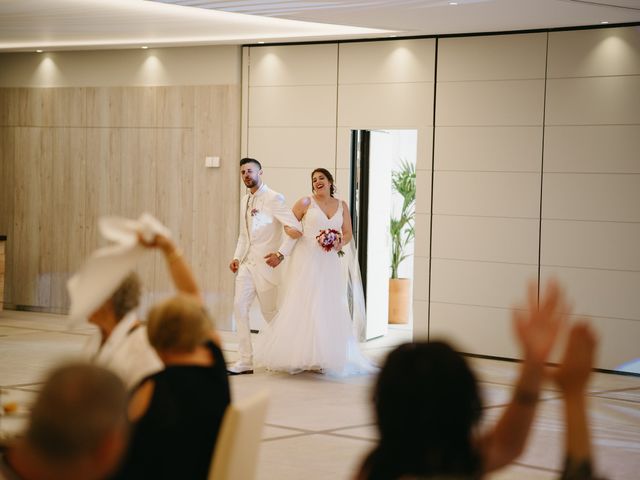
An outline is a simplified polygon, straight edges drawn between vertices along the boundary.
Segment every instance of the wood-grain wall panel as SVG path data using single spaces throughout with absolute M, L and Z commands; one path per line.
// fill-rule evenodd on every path
M 121 134 L 120 153 L 120 170 L 121 178 L 119 194 L 122 202 L 119 215 L 131 218 L 138 218 L 144 211 L 156 216 L 156 173 L 157 169 L 156 156 L 156 142 L 158 131 L 154 128 L 127 128 L 119 130 Z M 151 303 L 155 282 L 156 263 L 161 256 L 150 253 L 144 257 L 136 270 L 142 282 L 143 288 L 143 306 Z
M 214 317 L 218 317 L 217 306 L 218 299 L 217 292 L 211 290 L 211 285 L 220 285 L 226 275 L 223 268 L 226 259 L 221 247 L 214 255 L 212 251 L 215 240 L 225 228 L 223 210 L 216 200 L 224 183 L 223 178 L 226 170 L 236 163 L 236 159 L 225 157 L 221 150 L 224 141 L 220 118 L 210 113 L 223 111 L 224 92 L 222 88 L 210 87 L 197 87 L 195 91 L 194 126 L 194 192 L 199 192 L 194 197 L 194 232 L 192 248 L 192 264 L 197 280 L 201 286 L 206 302 Z M 205 168 L 205 156 L 219 156 L 221 160 L 221 168 Z
M 123 200 L 121 196 L 121 153 L 122 133 L 120 129 L 99 128 L 87 129 L 86 164 L 86 192 L 85 215 L 85 239 L 87 252 L 91 252 L 101 245 L 97 222 L 99 217 L 103 215 L 121 215 Z
M 193 127 L 194 117 L 194 86 L 173 86 L 171 87 L 159 87 L 156 89 L 157 97 L 157 110 L 156 125 L 159 127 L 167 127 L 182 128 Z
M 157 164 L 156 206 L 157 218 L 172 231 L 174 239 L 183 252 L 185 258 L 190 264 L 192 261 L 193 215 L 193 187 L 194 183 L 193 174 L 193 133 L 191 129 L 158 129 L 155 155 Z M 157 300 L 174 291 L 165 268 L 159 266 L 156 270 L 156 278 L 154 286 Z
M 66 288 L 66 281 L 79 267 L 86 254 L 85 243 L 85 223 L 86 171 L 85 153 L 87 131 L 83 128 L 54 128 L 52 132 L 52 200 L 51 207 L 54 215 L 50 215 L 53 221 L 50 240 L 51 250 L 51 296 L 50 307 L 53 312 L 66 312 L 69 307 L 69 300 Z
M 50 299 L 50 279 L 42 275 L 50 264 L 48 243 L 51 239 L 51 221 L 45 217 L 51 217 L 53 213 L 49 208 L 51 196 L 52 153 L 52 137 L 50 129 L 36 128 L 16 128 L 15 160 L 14 215 L 13 247 L 9 251 L 14 268 L 12 302 L 18 305 L 41 306 L 48 306 Z
M 86 88 L 56 88 L 51 90 L 51 125 L 61 127 L 84 127 L 86 120 Z
M 154 127 L 156 123 L 156 89 L 152 87 L 99 87 L 95 88 L 88 88 L 86 93 L 87 103 L 87 126 L 92 127 Z
M 15 214 L 14 207 L 15 169 L 15 128 L 9 127 L 0 127 L 0 235 L 7 235 L 7 240 L 5 247 L 5 276 L 4 299 L 12 298 L 13 272 L 13 267 L 14 263 L 6 260 L 12 249 L 15 242 L 13 234 L 13 230 Z
M 92 251 L 105 244 L 98 232 L 98 219 L 105 214 L 136 218 L 145 211 L 150 212 L 169 227 L 186 258 L 193 266 L 208 304 L 221 327 L 229 327 L 234 284 L 226 266 L 234 250 L 237 233 L 238 168 L 240 133 L 240 85 L 214 85 L 209 86 L 37 88 L 0 88 L 0 159 L 1 191 L 0 234 L 7 234 L 7 304 L 41 308 L 62 314 L 69 308 L 65 282 Z M 174 291 L 162 256 L 151 251 L 139 264 L 137 270 L 143 282 L 143 310 L 156 300 Z M 220 156 L 221 168 L 205 169 L 205 156 Z

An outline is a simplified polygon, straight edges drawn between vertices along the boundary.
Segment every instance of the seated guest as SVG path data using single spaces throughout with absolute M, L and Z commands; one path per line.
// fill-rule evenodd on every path
M 207 478 L 215 442 L 226 409 L 230 402 L 230 393 L 224 358 L 219 346 L 219 340 L 213 330 L 211 321 L 198 298 L 193 296 L 179 295 L 156 306 L 150 311 L 147 331 L 150 342 L 165 365 L 165 369 L 149 377 L 134 391 L 129 408 L 129 418 L 133 422 L 131 444 L 121 469 L 115 478 L 122 479 L 176 479 L 181 478 L 195 480 Z
M 404 344 L 391 352 L 378 378 L 374 393 L 374 402 L 380 436 L 379 443 L 365 459 L 357 478 L 361 480 L 432 478 L 478 478 L 510 463 L 523 451 L 536 407 L 546 362 L 565 314 L 563 295 L 557 285 L 552 283 L 545 295 L 540 296 L 539 309 L 535 287 L 530 288 L 527 310 L 514 310 L 515 330 L 523 351 L 523 361 L 513 398 L 494 428 L 485 435 L 478 436 L 477 429 L 481 413 L 481 403 L 476 379 L 463 357 L 446 344 L 441 342 Z
M 17 439 L 0 458 L 0 480 L 99 480 L 107 477 L 118 464 L 126 445 L 128 431 L 126 415 L 127 397 L 124 385 L 117 375 L 98 366 L 82 364 L 70 364 L 56 369 L 48 378 L 38 396 L 30 416 L 29 424 L 24 437 Z
M 122 377 L 128 388 L 133 388 L 145 377 L 164 368 L 162 363 L 149 344 L 144 326 L 139 321 L 135 311 L 140 302 L 141 288 L 139 277 L 135 273 L 131 273 L 98 309 L 90 315 L 89 321 L 100 329 L 89 341 L 85 350 L 95 363 L 112 369 Z M 146 242 L 139 236 L 140 243 L 148 247 L 161 249 L 175 285 L 179 291 L 189 294 L 197 293 L 197 287 L 182 256 L 171 240 L 161 235 L 156 235 L 152 242 Z

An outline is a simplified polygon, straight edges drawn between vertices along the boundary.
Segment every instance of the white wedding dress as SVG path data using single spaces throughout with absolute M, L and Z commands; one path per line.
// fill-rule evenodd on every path
M 321 248 L 316 239 L 321 230 L 330 229 L 341 231 L 343 220 L 343 205 L 342 200 L 334 215 L 329 219 L 311 196 L 311 203 L 302 221 L 304 233 L 298 241 L 290 258 L 281 293 L 282 301 L 277 314 L 258 337 L 256 344 L 256 364 L 272 370 L 296 373 L 306 370 L 321 370 L 327 374 L 341 376 L 360 373 L 369 373 L 378 370 L 360 351 L 354 332 L 349 306 L 346 262 L 349 255 L 340 257 L 334 249 L 328 252 Z

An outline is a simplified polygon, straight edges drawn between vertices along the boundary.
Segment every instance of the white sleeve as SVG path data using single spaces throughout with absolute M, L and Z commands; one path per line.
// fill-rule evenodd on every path
M 302 224 L 295 216 L 290 208 L 286 205 L 284 196 L 281 194 L 277 194 L 273 200 L 272 205 L 272 212 L 274 216 L 281 224 L 302 232 Z M 290 254 L 298 239 L 294 239 L 283 233 L 283 238 L 278 251 L 287 257 Z
M 248 242 L 246 226 L 246 213 L 247 195 L 245 195 L 241 201 L 240 207 L 239 224 L 239 234 L 236 248 L 234 254 L 234 259 L 241 260 L 241 257 L 245 254 Z

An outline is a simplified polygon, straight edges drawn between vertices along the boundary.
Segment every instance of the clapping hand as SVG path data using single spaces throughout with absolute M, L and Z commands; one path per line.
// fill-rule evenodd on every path
M 579 322 L 572 326 L 562 360 L 557 369 L 550 370 L 550 377 L 561 389 L 566 394 L 583 394 L 589 377 L 593 368 L 596 344 L 597 342 L 595 334 L 586 322 Z
M 548 283 L 538 303 L 536 283 L 530 283 L 528 289 L 527 306 L 525 311 L 519 310 L 513 310 L 513 322 L 516 334 L 524 353 L 524 360 L 541 367 L 546 362 L 553 347 L 561 327 L 568 313 L 564 293 L 557 283 L 553 280 Z

